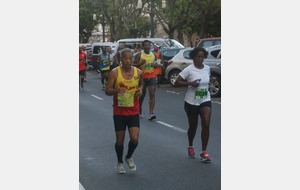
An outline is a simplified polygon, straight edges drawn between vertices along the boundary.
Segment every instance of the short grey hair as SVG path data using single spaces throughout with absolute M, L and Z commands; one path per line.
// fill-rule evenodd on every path
M 125 49 L 122 49 L 120 54 L 122 59 L 123 52 L 124 53 L 129 52 L 129 54 L 130 52 L 133 57 L 133 53 L 131 49 L 129 48 L 124 48 Z

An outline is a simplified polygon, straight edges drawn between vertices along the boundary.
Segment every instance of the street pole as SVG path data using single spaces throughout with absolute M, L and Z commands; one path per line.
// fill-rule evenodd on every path
M 105 42 L 105 24 L 104 15 L 102 15 L 102 24 L 101 22 L 102 26 L 102 30 L 103 28 L 102 33 L 103 40 L 101 41 Z
M 142 2 L 143 1 L 139 0 L 138 1 L 135 11 L 134 9 L 134 14 L 135 28 L 135 37 L 138 38 L 138 28 L 137 21 L 136 12 L 135 14 L 136 8 L 138 10 L 138 14 L 140 15 L 140 11 L 142 8 Z M 133 0 L 132 3 L 133 5 Z
M 103 42 L 105 42 L 105 23 L 104 22 L 102 23 L 103 29 Z
M 154 38 L 154 20 L 153 5 L 153 0 L 151 0 L 151 6 L 150 10 L 151 8 L 150 13 L 150 27 L 151 31 L 150 38 Z
M 137 20 L 135 11 L 137 10 L 135 10 L 133 11 L 134 15 L 134 30 L 135 28 L 134 33 L 136 39 L 137 37 Z M 132 8 L 134 4 L 134 0 L 132 0 Z

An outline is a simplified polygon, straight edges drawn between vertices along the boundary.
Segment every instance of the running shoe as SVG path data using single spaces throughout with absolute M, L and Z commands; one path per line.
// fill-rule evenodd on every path
M 191 158 L 195 158 L 195 156 L 194 147 L 190 146 L 189 148 L 188 146 L 188 156 Z
M 208 152 L 204 151 L 204 152 L 200 154 L 200 160 L 204 162 L 210 162 L 211 160 L 209 155 Z
M 125 174 L 126 172 L 125 167 L 124 169 L 124 164 L 122 163 L 118 163 L 117 168 L 117 173 L 120 174 Z
M 135 171 L 136 170 L 136 166 L 133 160 L 133 158 L 128 158 L 130 159 L 125 159 L 126 162 L 128 166 L 131 171 Z
M 151 120 L 156 119 L 156 115 L 153 113 L 152 115 L 151 113 L 148 119 L 149 120 Z
M 141 118 L 143 118 L 143 115 L 141 111 L 139 114 L 140 119 Z

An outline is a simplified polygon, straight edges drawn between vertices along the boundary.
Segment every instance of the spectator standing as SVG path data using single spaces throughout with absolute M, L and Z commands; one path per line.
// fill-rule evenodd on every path
M 128 126 L 128 130 L 130 139 L 128 146 L 127 154 L 125 157 L 125 161 L 131 171 L 136 171 L 136 166 L 133 160 L 132 156 L 138 144 L 140 123 L 139 116 L 139 102 L 138 98 L 141 94 L 141 90 L 143 83 L 143 79 L 142 81 L 143 74 L 141 70 L 137 68 L 132 66 L 132 58 L 133 54 L 130 48 L 124 48 L 121 53 L 121 60 L 122 64 L 111 71 L 109 75 L 108 80 L 105 91 L 105 95 L 113 96 L 113 116 L 116 138 L 115 149 L 117 157 L 118 162 L 117 167 L 117 173 L 123 174 L 126 173 L 123 162 L 124 141 L 126 129 Z
M 207 151 L 206 151 L 209 139 L 210 124 L 211 114 L 211 99 L 209 89 L 209 84 L 212 79 L 210 76 L 210 67 L 203 64 L 204 59 L 207 57 L 208 53 L 204 48 L 196 47 L 190 52 L 189 56 L 193 59 L 193 63 L 180 72 L 175 82 L 175 86 L 187 86 L 188 88 L 185 96 L 184 103 L 184 109 L 187 115 L 188 119 L 189 128 L 187 133 L 188 137 L 188 156 L 195 159 L 195 154 L 194 150 L 193 141 L 196 134 L 197 129 L 198 125 L 198 116 L 200 115 L 202 129 L 201 131 L 202 151 L 200 155 L 201 161 L 207 162 L 211 161 L 210 157 Z
M 154 114 L 155 100 L 156 79 L 156 74 L 154 71 L 155 63 L 155 56 L 150 50 L 150 46 L 151 42 L 148 40 L 144 40 L 142 44 L 143 48 L 143 50 L 137 53 L 135 57 L 134 63 L 134 67 L 135 66 L 139 68 L 143 71 L 143 87 L 142 94 L 139 100 L 140 102 L 140 117 L 143 117 L 142 110 L 142 104 L 146 94 L 147 88 L 150 100 L 149 98 L 149 116 L 148 120 L 151 120 L 156 119 L 156 115 Z

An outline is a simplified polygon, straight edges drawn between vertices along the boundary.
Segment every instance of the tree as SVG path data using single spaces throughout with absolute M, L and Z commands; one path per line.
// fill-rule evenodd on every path
M 200 21 L 199 26 L 196 31 L 198 34 L 200 38 L 206 37 L 208 33 L 209 34 L 219 36 L 221 35 L 221 4 L 220 0 L 194 0 L 194 4 L 198 7 L 200 8 L 199 15 Z
M 214 36 L 221 36 L 221 0 L 166 0 L 166 8 L 162 9 L 161 4 L 161 0 L 143 0 L 143 8 L 139 10 L 137 8 L 137 4 L 138 0 L 116 0 L 112 1 L 102 0 L 80 0 L 79 9 L 79 32 L 81 37 L 88 37 L 91 33 L 102 20 L 104 18 L 106 25 L 109 25 L 110 30 L 111 42 L 122 38 L 135 37 L 145 37 L 150 29 L 150 18 L 147 16 L 150 12 L 149 6 L 152 1 L 153 3 L 153 11 L 156 21 L 160 23 L 164 31 L 168 34 L 169 38 L 175 38 L 175 30 L 179 34 L 176 36 L 181 43 L 183 43 L 183 36 L 186 35 L 191 43 L 191 35 L 196 34 L 201 38 L 206 37 L 207 33 Z M 93 22 L 93 14 L 97 14 L 97 20 Z M 87 33 L 83 33 L 84 29 Z
M 156 7 L 155 10 L 155 14 L 159 22 L 162 26 L 164 30 L 169 36 L 169 38 L 174 38 L 174 34 L 175 30 L 176 30 L 188 20 L 190 12 L 192 5 L 192 0 L 166 0 L 166 4 L 167 4 L 166 10 L 162 10 L 162 8 Z
M 79 3 L 79 30 L 80 42 L 85 43 L 86 43 L 89 38 L 91 34 L 91 31 L 95 28 L 95 24 L 92 21 L 92 16 L 93 13 L 90 12 L 91 8 L 89 2 L 91 1 L 89 0 L 80 0 Z

